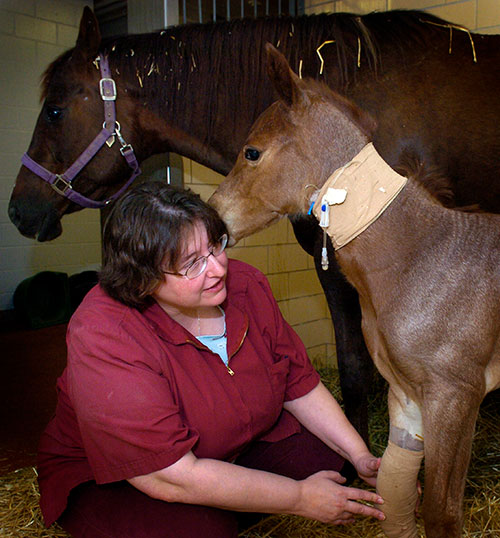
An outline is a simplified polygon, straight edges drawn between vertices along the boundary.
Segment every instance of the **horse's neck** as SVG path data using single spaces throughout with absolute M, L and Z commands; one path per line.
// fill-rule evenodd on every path
M 346 164 L 334 172 L 322 187 L 314 211 L 322 226 L 326 228 L 336 249 L 340 248 L 351 241 L 372 224 L 394 199 L 405 185 L 407 179 L 396 172 L 381 158 L 372 143 L 368 143 Z M 344 152 L 350 156 L 350 150 L 344 147 Z
M 294 71 L 305 77 L 321 78 L 337 91 L 349 84 L 371 95 L 373 87 L 363 90 L 365 84 L 355 84 L 353 77 L 370 81 L 373 68 L 385 73 L 393 68 L 394 62 L 387 61 L 379 65 L 378 55 L 391 54 L 396 45 L 405 51 L 406 59 L 420 51 L 406 40 L 410 32 L 422 31 L 421 14 L 409 13 L 389 16 L 382 13 L 362 17 L 345 14 L 336 14 L 294 18 L 275 18 L 177 27 L 148 35 L 111 39 L 105 44 L 113 71 L 128 85 L 135 104 L 134 116 L 139 120 L 137 144 L 144 140 L 143 151 L 152 153 L 172 150 L 226 174 L 231 168 L 251 126 L 259 115 L 273 101 L 273 93 L 266 72 L 264 45 L 268 41 L 278 47 L 285 55 Z M 395 31 L 399 34 L 390 40 L 380 39 L 388 28 Z M 426 25 L 426 32 L 435 32 L 434 27 Z M 396 16 L 401 24 L 393 24 Z
M 296 19 L 281 18 L 176 27 L 153 34 L 121 38 L 107 43 L 112 70 L 120 72 L 121 83 L 129 87 L 128 94 L 133 96 L 141 131 L 154 134 L 155 152 L 170 149 L 226 174 L 233 165 L 251 126 L 260 114 L 273 100 L 273 92 L 266 71 L 264 46 L 268 41 L 278 47 L 288 59 L 292 68 L 304 76 L 317 77 L 320 66 L 317 50 L 318 44 L 331 43 L 331 36 L 342 19 L 323 15 Z M 341 78 L 335 49 L 330 46 L 321 52 L 328 70 L 323 76 L 333 88 L 333 81 Z M 351 22 L 343 31 L 347 36 L 354 26 Z M 149 141 L 144 150 L 152 145 Z
M 129 98 L 135 107 L 134 116 L 138 118 L 141 135 L 153 134 L 154 153 L 168 149 L 194 159 L 220 172 L 227 173 L 232 166 L 250 128 L 259 113 L 269 105 L 273 96 L 265 69 L 263 46 L 268 41 L 276 44 L 283 33 L 282 46 L 286 46 L 288 33 L 284 31 L 284 23 L 274 25 L 256 23 L 248 25 L 248 37 L 231 39 L 231 23 L 223 24 L 179 27 L 148 35 L 124 37 L 108 43 L 110 62 L 120 90 L 126 87 Z M 149 141 L 145 150 L 152 145 Z

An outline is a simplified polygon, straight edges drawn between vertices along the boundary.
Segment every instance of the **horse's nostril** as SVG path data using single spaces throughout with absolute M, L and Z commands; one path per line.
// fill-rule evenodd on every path
M 8 215 L 12 223 L 17 227 L 20 221 L 20 216 L 19 212 L 12 202 L 9 205 L 8 211 Z

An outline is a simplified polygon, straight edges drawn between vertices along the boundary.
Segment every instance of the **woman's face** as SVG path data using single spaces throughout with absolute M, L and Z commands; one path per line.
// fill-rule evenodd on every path
M 206 269 L 198 276 L 193 279 L 189 279 L 183 276 L 166 274 L 163 282 L 157 287 L 152 296 L 167 313 L 174 316 L 179 313 L 191 315 L 199 308 L 220 305 L 225 299 L 227 293 L 225 283 L 228 261 L 226 251 L 222 252 L 219 256 L 209 255 L 211 248 L 205 227 L 201 222 L 193 226 L 190 232 L 186 234 L 185 246 L 179 260 L 176 270 L 183 272 L 187 266 L 200 256 L 208 256 Z

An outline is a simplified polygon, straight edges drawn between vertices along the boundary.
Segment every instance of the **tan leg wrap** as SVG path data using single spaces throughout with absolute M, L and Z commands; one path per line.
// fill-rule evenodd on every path
M 389 441 L 378 472 L 377 483 L 377 492 L 384 500 L 384 504 L 378 506 L 386 516 L 386 520 L 380 523 L 386 536 L 392 538 L 418 538 L 417 528 L 415 518 L 415 511 L 417 499 L 417 477 L 424 454 L 423 451 L 415 451 L 404 449 Z

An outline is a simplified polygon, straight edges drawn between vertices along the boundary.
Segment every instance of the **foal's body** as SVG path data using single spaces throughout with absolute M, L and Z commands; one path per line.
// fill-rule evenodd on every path
M 364 332 L 373 358 L 379 369 L 390 382 L 398 383 L 411 398 L 421 403 L 426 386 L 437 383 L 441 377 L 449 387 L 449 376 L 475 390 L 480 398 L 496 387 L 500 365 L 498 356 L 500 328 L 497 312 L 500 305 L 500 216 L 484 214 L 466 214 L 443 208 L 411 179 L 381 217 L 353 241 L 336 252 L 342 269 L 357 289 L 362 303 Z M 497 355 L 496 362 L 490 359 Z
M 396 442 L 408 436 L 408 432 L 418 433 L 417 439 L 424 438 L 425 474 L 424 517 L 428 536 L 448 538 L 461 536 L 462 500 L 474 431 L 480 404 L 486 394 L 500 385 L 500 326 L 498 314 L 500 306 L 500 217 L 487 215 L 468 215 L 444 209 L 428 196 L 419 185 L 410 180 L 404 189 L 379 219 L 353 241 L 338 251 L 337 256 L 341 268 L 358 291 L 362 310 L 362 325 L 366 343 L 377 368 L 389 383 L 390 439 Z M 397 531 L 392 536 L 414 536 Z
M 427 193 L 415 179 L 409 178 L 402 190 L 376 221 L 335 253 L 344 273 L 359 293 L 364 337 L 376 366 L 389 383 L 390 447 L 384 456 L 378 482 L 387 504 L 382 507 L 388 516 L 384 528 L 387 535 L 400 538 L 417 536 L 413 513 L 415 497 L 410 494 L 406 506 L 400 497 L 402 487 L 413 493 L 421 457 L 425 451 L 425 481 L 424 514 L 427 536 L 437 538 L 457 538 L 461 536 L 462 500 L 474 429 L 480 404 L 486 393 L 500 387 L 500 216 L 484 214 L 466 214 L 444 208 Z M 312 185 L 322 186 L 333 171 L 348 162 L 369 142 L 373 124 L 359 109 L 321 85 L 302 81 L 295 77 L 280 54 L 270 48 L 270 73 L 281 100 L 270 107 L 255 124 L 233 170 L 211 200 L 226 222 L 233 238 L 238 239 L 271 223 L 284 214 L 306 212 Z M 394 446 L 402 467 L 391 474 L 396 467 Z

